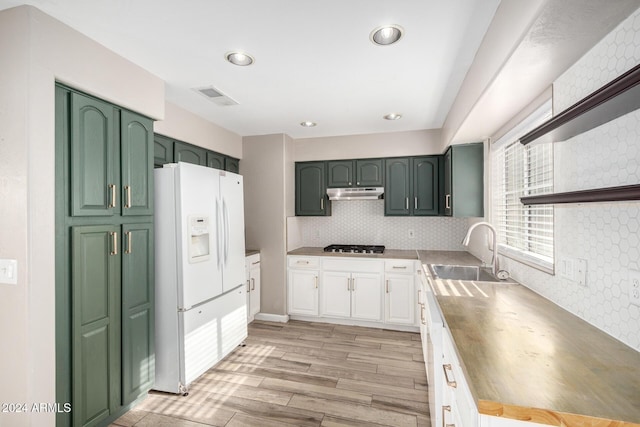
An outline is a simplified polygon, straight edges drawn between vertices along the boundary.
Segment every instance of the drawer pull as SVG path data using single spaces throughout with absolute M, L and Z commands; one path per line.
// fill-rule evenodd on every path
M 448 373 L 451 372 L 452 374 L 452 368 L 451 364 L 444 364 L 443 367 L 445 378 L 447 385 L 453 388 L 457 388 L 457 382 L 454 380 L 450 380 L 449 377 Z
M 391 268 L 396 269 L 407 269 L 407 266 L 394 266 Z
M 453 427 L 456 425 L 454 424 L 446 424 L 445 421 L 445 411 L 450 412 L 451 412 L 451 406 L 449 405 L 443 405 L 442 408 L 442 419 L 443 427 Z
M 253 261 L 251 265 L 255 265 L 260 264 L 260 261 L 255 261 L 254 263 Z
M 424 325 L 426 325 L 425 310 L 425 305 L 423 304 L 421 304 L 421 323 Z
M 309 261 L 306 261 L 300 260 L 295 263 L 297 264 L 301 264 L 308 265 L 309 263 Z

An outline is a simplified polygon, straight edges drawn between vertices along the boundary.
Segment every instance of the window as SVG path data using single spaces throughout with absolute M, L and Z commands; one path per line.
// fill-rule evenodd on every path
M 492 179 L 493 183 L 492 208 L 492 220 L 498 232 L 499 253 L 549 272 L 553 271 L 554 259 L 553 218 L 554 220 L 553 205 L 540 205 L 526 206 L 520 203 L 520 197 L 553 192 L 553 144 L 531 144 L 524 146 L 518 141 L 519 137 L 551 117 L 551 104 L 548 102 L 492 145 Z

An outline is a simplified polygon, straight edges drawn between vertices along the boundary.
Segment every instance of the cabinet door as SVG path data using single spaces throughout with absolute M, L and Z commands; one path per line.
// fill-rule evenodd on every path
M 239 160 L 234 158 L 226 157 L 225 156 L 224 163 L 224 170 L 238 174 L 239 174 Z
M 482 143 L 471 143 L 473 144 L 455 145 L 450 148 L 451 157 L 449 173 L 451 177 L 450 188 L 451 200 L 450 204 L 451 208 L 450 210 L 452 215 L 458 217 L 480 217 L 484 216 L 484 149 Z
M 71 112 L 70 116 L 71 192 L 71 216 L 110 216 L 119 214 L 120 208 L 118 197 L 119 180 L 117 164 L 117 134 L 118 122 L 115 108 L 109 104 L 72 92 L 70 103 Z
M 353 161 L 349 160 L 344 161 L 331 161 L 327 162 L 327 172 L 328 176 L 327 187 L 342 188 L 352 186 L 354 182 L 353 165 Z
M 206 156 L 207 161 L 207 165 L 208 167 L 217 169 L 221 170 L 225 170 L 225 159 L 224 155 L 217 153 L 209 151 L 207 151 Z
M 385 278 L 385 321 L 391 323 L 412 325 L 415 324 L 414 309 L 414 276 L 411 274 L 387 274 Z
M 171 139 L 155 133 L 154 138 L 154 167 L 161 167 L 165 164 L 173 162 L 174 148 L 173 144 L 175 143 Z
M 385 193 L 384 197 L 385 201 L 385 215 L 390 216 L 407 216 L 410 214 L 409 203 L 409 198 L 412 192 L 411 186 L 409 160 L 408 158 L 393 158 L 385 160 Z
M 206 166 L 207 162 L 206 155 L 206 150 L 200 147 L 178 141 L 175 141 L 174 146 L 174 162 L 185 162 L 199 165 Z
M 260 268 L 258 263 L 258 267 L 253 267 L 250 269 L 249 280 L 250 297 L 249 298 L 250 302 L 249 309 L 250 316 L 253 320 L 256 314 L 260 312 L 261 285 L 260 280 Z
M 149 390 L 153 384 L 155 373 L 154 332 L 154 250 L 153 223 L 123 225 L 122 262 L 122 404 L 126 405 L 132 402 Z
M 320 309 L 320 314 L 323 316 L 349 318 L 351 314 L 351 274 L 347 272 L 340 272 L 326 271 L 322 273 L 322 285 L 320 291 L 321 298 Z
M 318 271 L 289 270 L 288 279 L 288 305 L 290 314 L 296 314 L 318 316 Z
M 330 203 L 327 198 L 326 194 L 325 175 L 325 162 L 306 162 L 304 163 L 296 163 L 296 181 L 295 179 L 296 188 L 295 207 L 296 215 L 301 216 L 322 216 L 330 214 Z
M 153 135 L 151 120 L 137 114 L 124 110 L 121 113 L 121 177 L 122 191 L 121 195 L 123 216 L 146 215 L 153 215 L 153 167 L 154 155 L 152 151 Z
M 356 161 L 356 186 L 363 187 L 382 187 L 384 184 L 384 176 L 383 159 L 365 159 Z
M 438 215 L 439 211 L 438 196 L 439 177 L 438 160 L 438 156 L 431 156 L 427 157 L 412 158 L 413 186 L 413 200 L 410 200 L 413 215 L 419 216 L 422 215 Z
M 353 282 L 351 296 L 351 317 L 355 319 L 370 320 L 377 321 L 382 320 L 382 278 L 381 274 L 371 273 L 352 273 Z
M 72 227 L 71 291 L 72 311 L 72 370 L 73 426 L 94 425 L 106 418 L 118 408 L 120 403 L 120 255 L 118 239 L 119 227 L 115 226 L 102 225 Z
M 449 147 L 446 152 L 444 156 L 444 214 L 447 216 L 452 216 L 453 213 L 452 204 L 452 147 Z

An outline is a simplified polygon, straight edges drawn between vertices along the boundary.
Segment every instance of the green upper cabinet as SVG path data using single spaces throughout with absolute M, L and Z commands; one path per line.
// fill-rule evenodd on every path
M 173 162 L 174 149 L 173 144 L 173 140 L 170 139 L 161 135 L 155 134 L 154 137 L 154 167 L 161 167 L 165 164 Z
M 355 184 L 354 175 L 354 161 L 350 160 L 343 160 L 339 161 L 330 161 L 326 162 L 327 166 L 327 187 L 332 188 L 339 188 L 350 187 Z
M 150 389 L 153 383 L 155 374 L 154 341 L 154 300 L 153 296 L 154 276 L 154 256 L 153 223 L 143 223 L 141 224 L 126 224 L 122 226 L 122 357 L 123 361 L 122 370 L 122 400 L 124 405 L 131 403 Z
M 71 291 L 72 309 L 71 318 L 73 347 L 72 352 L 72 368 L 73 426 L 96 425 L 114 412 L 120 405 L 120 261 L 117 235 L 120 227 L 113 225 L 101 225 L 99 226 L 79 226 L 72 229 L 72 255 Z
M 70 134 L 71 216 L 111 216 L 120 213 L 119 188 L 119 174 L 116 165 L 118 150 L 117 138 L 119 138 L 117 110 L 110 104 L 76 93 L 70 93 Z
M 411 158 L 412 168 L 412 176 L 413 199 L 409 202 L 413 204 L 411 213 L 415 216 L 439 215 L 439 156 L 429 156 L 425 157 Z
M 206 152 L 207 165 L 208 167 L 217 169 L 222 170 L 224 170 L 225 159 L 224 155 L 215 152 L 209 151 Z
M 483 143 L 471 143 L 473 144 L 454 145 L 449 147 L 444 156 L 444 214 L 448 216 L 463 217 L 484 217 L 484 150 Z
M 153 171 L 154 153 L 152 152 L 153 134 L 152 128 L 153 124 L 150 119 L 122 109 L 121 116 L 121 153 L 122 215 L 128 216 L 137 215 L 153 215 Z
M 384 185 L 384 174 L 383 159 L 361 159 L 357 160 L 339 160 L 327 162 L 327 188 L 362 187 L 380 187 Z
M 438 215 L 439 176 L 439 156 L 427 156 L 411 158 L 394 158 L 386 159 L 385 164 L 385 215 L 390 216 L 417 216 Z
M 410 215 L 409 199 L 412 195 L 410 162 L 409 158 L 391 158 L 385 160 L 385 175 L 386 173 L 384 200 L 385 200 L 385 215 L 390 216 L 406 216 Z
M 174 162 L 183 162 L 195 164 L 205 166 L 207 165 L 207 150 L 196 146 L 179 141 L 174 141 Z
M 384 186 L 384 172 L 383 159 L 363 159 L 355 161 L 356 177 L 355 185 L 359 187 L 380 187 Z
M 295 164 L 295 214 L 298 216 L 325 216 L 331 214 L 331 205 L 326 195 L 325 162 L 304 162 Z
M 239 160 L 234 158 L 229 157 L 225 157 L 224 162 L 224 170 L 238 174 L 239 174 Z

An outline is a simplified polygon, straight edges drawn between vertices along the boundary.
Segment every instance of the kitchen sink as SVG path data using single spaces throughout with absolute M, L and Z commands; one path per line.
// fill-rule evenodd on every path
M 476 266 L 448 265 L 432 264 L 430 267 L 436 279 L 465 280 L 497 282 L 502 281 L 492 275 L 487 269 Z

